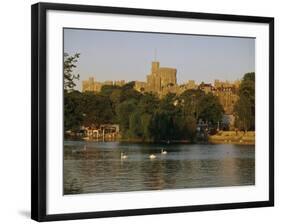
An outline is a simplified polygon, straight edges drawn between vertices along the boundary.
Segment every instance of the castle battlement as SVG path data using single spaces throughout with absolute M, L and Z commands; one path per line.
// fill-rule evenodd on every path
M 140 81 L 135 81 L 135 90 L 142 92 L 151 92 L 156 94 L 160 97 L 164 96 L 168 93 L 174 93 L 178 95 L 182 93 L 187 90 L 195 89 L 199 89 L 206 93 L 212 93 L 218 97 L 223 107 L 226 114 L 233 114 L 233 107 L 238 98 L 238 91 L 241 81 L 239 80 L 232 82 L 226 81 L 214 80 L 214 84 L 201 82 L 203 83 L 198 84 L 193 80 L 189 80 L 185 83 L 180 85 L 177 84 L 177 69 L 169 67 L 160 67 L 160 62 L 154 60 L 151 64 L 151 69 L 150 73 L 146 77 L 146 82 Z M 82 81 L 82 92 L 90 91 L 95 92 L 100 92 L 103 85 L 109 85 L 122 86 L 126 84 L 125 80 L 120 80 L 99 82 L 95 81 L 94 77 L 91 77 L 87 80 Z

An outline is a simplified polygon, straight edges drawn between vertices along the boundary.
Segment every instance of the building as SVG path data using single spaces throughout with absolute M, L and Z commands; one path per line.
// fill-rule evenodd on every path
M 135 84 L 134 89 L 140 92 L 144 92 L 147 91 L 147 83 L 145 82 L 139 81 L 135 81 Z
M 236 88 L 237 89 L 239 88 L 241 81 L 239 80 L 237 80 L 233 82 L 225 81 L 215 80 L 214 83 L 214 87 L 218 89 Z
M 87 80 L 83 80 L 82 83 L 82 92 L 90 91 L 91 92 L 100 92 L 102 87 L 102 86 L 109 85 L 115 85 L 120 87 L 126 84 L 125 80 L 119 80 L 113 81 L 109 80 L 102 82 L 98 82 L 94 80 L 94 77 L 91 77 Z
M 121 86 L 125 85 L 126 81 L 125 83 L 125 80 L 118 80 L 114 82 L 114 85 L 118 86 L 122 87 Z
M 205 92 L 206 94 L 214 92 L 215 88 L 213 87 L 211 83 L 206 83 L 202 82 L 198 87 L 198 89 L 199 89 Z
M 87 80 L 83 80 L 82 83 L 82 90 L 83 92 L 88 91 L 95 91 L 94 88 L 94 79 L 95 78 L 91 77 Z
M 238 80 L 233 82 L 216 80 L 212 83 L 202 83 L 198 85 L 194 80 L 188 80 L 187 82 L 180 85 L 177 84 L 177 71 L 175 68 L 165 67 L 160 67 L 160 62 L 154 60 L 151 64 L 151 70 L 147 77 L 146 82 L 140 81 L 135 81 L 134 89 L 142 93 L 147 92 L 152 92 L 156 94 L 160 97 L 162 97 L 169 93 L 174 93 L 179 95 L 185 91 L 195 89 L 199 89 L 205 92 L 206 94 L 211 93 L 218 97 L 219 100 L 224 109 L 225 115 L 232 115 L 235 103 L 238 99 L 238 92 L 241 80 Z M 113 81 L 109 80 L 104 82 L 96 82 L 92 76 L 87 80 L 83 81 L 82 86 L 82 92 L 88 91 L 99 92 L 104 85 L 109 85 L 122 86 L 126 84 L 125 80 L 121 80 Z
M 188 81 L 185 85 L 185 86 L 187 90 L 190 89 L 197 89 L 198 87 L 195 82 L 194 80 L 188 80 Z
M 146 91 L 151 92 L 153 92 L 162 95 L 164 91 L 165 92 L 169 92 L 169 88 L 177 86 L 177 80 L 176 76 L 177 70 L 174 68 L 164 67 L 160 67 L 160 63 L 157 61 L 153 61 L 151 67 L 151 71 L 149 75 L 147 75 L 147 87 Z

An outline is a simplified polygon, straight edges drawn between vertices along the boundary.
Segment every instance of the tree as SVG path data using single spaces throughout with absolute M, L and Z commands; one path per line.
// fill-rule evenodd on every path
M 168 140 L 175 139 L 177 130 L 176 125 L 176 117 L 180 114 L 180 110 L 179 109 L 175 104 L 176 100 L 176 96 L 173 94 L 167 94 L 160 102 L 158 107 L 153 114 L 151 121 L 151 125 L 150 132 L 152 136 L 152 138 L 156 141 Z
M 81 102 L 79 103 L 81 104 L 84 116 L 83 123 L 86 126 L 93 126 L 93 125 L 98 127 L 102 124 L 108 123 L 112 123 L 112 120 L 114 116 L 111 105 L 110 99 L 107 97 L 97 93 L 90 92 L 86 92 L 82 94 L 83 98 Z
M 137 111 L 136 111 L 132 113 L 131 114 L 129 117 L 129 133 L 130 137 L 137 138 L 141 137 L 143 136 L 142 127 L 141 119 L 140 115 L 141 116 L 139 112 Z
M 151 114 L 151 116 L 158 107 L 159 105 L 159 100 L 156 95 L 155 95 L 151 93 L 144 93 L 141 97 L 138 104 L 138 109 L 139 109 L 141 113 L 144 113 Z
M 167 111 L 163 111 L 157 110 L 153 115 L 151 125 L 151 135 L 153 140 L 156 141 L 167 140 L 171 139 L 169 135 L 169 129 L 173 127 L 170 126 L 170 120 L 171 122 L 169 115 L 165 112 Z
M 202 90 L 196 89 L 191 89 L 183 92 L 179 97 L 182 108 L 183 115 L 186 116 L 191 116 L 195 118 L 197 121 L 199 114 L 199 103 L 202 97 L 206 95 L 205 94 Z
M 197 121 L 196 120 L 193 116 L 187 116 L 185 117 L 181 117 L 178 121 L 177 126 L 180 133 L 179 134 L 179 139 L 183 139 L 187 140 L 194 141 L 196 134 Z
M 133 99 L 122 102 L 116 106 L 116 117 L 118 122 L 120 126 L 120 128 L 123 133 L 123 135 L 127 135 L 129 133 L 127 133 L 130 127 L 130 115 L 135 112 L 137 105 L 137 101 Z
M 122 87 L 121 89 L 120 98 L 120 102 L 122 102 L 133 99 L 137 101 L 141 98 L 142 94 L 133 88 L 126 87 Z
M 79 59 L 80 55 L 79 53 L 76 53 L 72 56 L 66 53 L 64 53 L 64 90 L 67 91 L 73 90 L 73 89 L 76 85 L 74 81 L 79 79 L 79 74 L 74 74 L 74 71 L 72 71 L 76 68 L 76 64 L 78 61 L 78 57 Z
M 251 73 L 246 73 L 243 78 L 239 88 L 239 93 L 238 91 L 239 98 L 234 106 L 235 124 L 235 125 L 238 129 L 247 131 L 250 130 L 255 130 L 255 73 L 253 72 Z
M 198 103 L 198 118 L 201 119 L 206 122 L 210 122 L 213 125 L 222 120 L 223 113 L 224 111 L 222 106 L 219 101 L 218 97 L 213 95 L 212 93 L 209 93 L 202 97 L 201 97 L 199 102 Z
M 141 119 L 142 135 L 142 139 L 145 140 L 151 140 L 152 136 L 151 135 L 151 129 L 152 115 L 147 113 L 145 113 L 141 115 Z
M 110 99 L 114 106 L 118 105 L 120 103 L 121 95 L 121 90 L 119 89 L 115 89 L 114 92 L 113 90 L 109 96 Z
M 111 85 L 103 85 L 101 88 L 100 94 L 101 94 L 105 96 L 109 96 L 115 91 L 121 89 L 119 86 Z
M 80 106 L 81 95 L 79 91 L 74 91 L 73 89 L 76 85 L 74 81 L 75 79 L 79 80 L 79 74 L 74 74 L 74 73 L 73 69 L 76 68 L 76 64 L 80 55 L 80 54 L 76 53 L 74 56 L 70 56 L 66 53 L 64 53 L 64 65 L 63 69 L 64 75 L 63 80 L 64 78 L 64 126 L 65 130 L 78 130 L 80 126 L 83 119 L 83 113 Z
M 254 122 L 254 116 L 252 116 L 251 108 L 251 104 L 249 99 L 243 95 L 241 95 L 235 106 L 235 125 L 238 129 L 247 131 L 253 128 Z
M 75 91 L 69 92 L 69 93 L 65 91 L 64 96 L 64 127 L 65 131 L 70 130 L 79 130 L 83 120 L 83 113 L 80 102 L 81 102 L 82 98 L 82 96 L 80 92 L 79 91 Z

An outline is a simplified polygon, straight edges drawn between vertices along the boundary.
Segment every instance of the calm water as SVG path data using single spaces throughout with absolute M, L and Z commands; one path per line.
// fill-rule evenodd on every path
M 240 145 L 219 145 L 179 144 L 159 145 L 161 144 L 150 144 L 105 142 L 64 141 L 64 194 L 91 193 L 148 190 L 172 189 L 206 187 L 229 186 L 251 185 L 255 184 L 255 151 L 254 146 Z M 128 156 L 126 159 L 121 159 L 121 152 Z M 166 150 L 167 154 L 161 154 L 162 147 Z M 155 160 L 148 157 L 152 154 L 156 155 Z

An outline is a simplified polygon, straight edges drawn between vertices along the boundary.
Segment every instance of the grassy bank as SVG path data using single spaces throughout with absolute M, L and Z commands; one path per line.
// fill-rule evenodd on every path
M 240 131 L 221 131 L 214 135 L 208 137 L 208 141 L 211 143 L 220 144 L 224 143 L 225 144 L 235 144 L 254 145 L 255 143 L 255 132 L 253 131 L 244 132 Z

